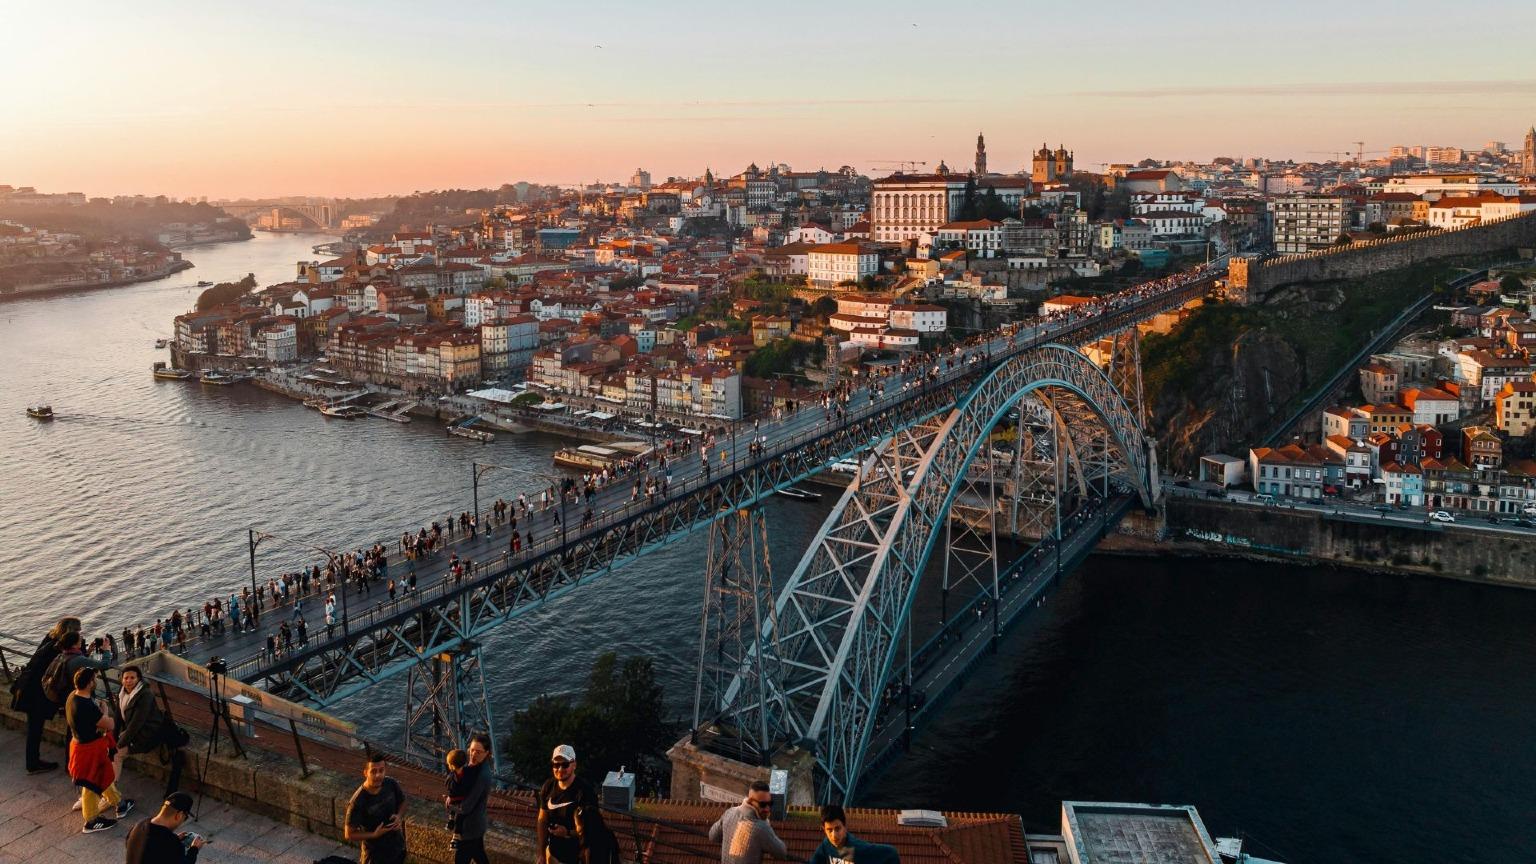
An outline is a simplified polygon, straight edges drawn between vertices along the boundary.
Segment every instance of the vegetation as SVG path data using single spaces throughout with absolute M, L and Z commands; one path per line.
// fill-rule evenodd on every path
M 257 281 L 253 274 L 249 274 L 237 282 L 220 283 L 204 290 L 197 299 L 195 307 L 197 311 L 204 311 L 211 308 L 235 302 L 241 297 L 257 288 Z
M 542 394 L 534 392 L 526 392 L 513 398 L 509 404 L 513 407 L 527 407 L 540 404 L 545 400 Z
M 597 784 L 606 773 L 622 767 L 636 775 L 638 791 L 644 794 L 664 793 L 669 770 L 664 751 L 673 743 L 677 731 L 663 719 L 664 695 L 649 657 L 630 657 L 621 664 L 613 651 L 598 656 L 590 673 L 584 694 L 578 702 L 569 695 L 542 695 L 513 717 L 513 731 L 504 739 L 502 753 L 514 772 L 526 782 L 538 783 L 548 776 L 548 753 L 558 743 L 570 743 L 577 752 L 582 774 Z
M 1509 273 L 1503 276 L 1500 281 L 1500 289 L 1502 293 L 1510 295 L 1518 294 L 1526 290 L 1523 280 L 1517 274 Z
M 30 226 L 78 234 L 90 239 L 101 239 L 113 236 L 153 240 L 170 223 L 212 223 L 220 219 L 230 220 L 226 226 L 244 238 L 252 236 L 249 227 L 217 207 L 204 203 L 171 203 L 162 196 L 146 202 L 116 204 L 105 198 L 96 198 L 83 205 L 20 206 L 0 204 L 0 219 L 11 219 Z
M 1212 353 L 1230 344 L 1243 333 L 1261 324 L 1259 312 L 1251 308 L 1229 304 L 1207 304 L 1196 309 L 1176 328 L 1168 334 L 1151 333 L 1144 338 L 1142 348 L 1142 370 L 1144 391 L 1153 405 L 1156 395 L 1165 392 L 1188 393 L 1198 385 L 1200 377 L 1207 369 L 1207 359 Z
M 969 178 L 966 183 L 963 199 L 958 214 L 958 221 L 985 219 L 1000 221 L 1017 215 L 1011 207 L 1003 201 L 991 185 L 986 185 L 984 189 L 979 191 L 974 178 Z
M 817 353 L 817 348 L 814 344 L 795 339 L 781 338 L 754 351 L 745 361 L 744 370 L 745 375 L 761 378 L 770 378 L 797 371 L 812 357 Z

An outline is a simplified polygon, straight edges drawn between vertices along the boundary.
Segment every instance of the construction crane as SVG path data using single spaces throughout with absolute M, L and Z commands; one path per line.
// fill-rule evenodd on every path
M 894 173 L 908 173 L 914 171 L 919 166 L 927 167 L 928 162 L 919 160 L 869 160 L 875 170 L 885 170 Z
M 1332 161 L 1341 162 L 1345 161 L 1344 157 L 1349 155 L 1348 151 L 1306 151 L 1311 154 L 1328 155 L 1334 157 Z

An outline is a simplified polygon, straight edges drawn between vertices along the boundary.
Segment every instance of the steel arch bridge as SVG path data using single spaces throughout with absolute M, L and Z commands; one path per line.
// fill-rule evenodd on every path
M 1060 498 L 1117 478 L 1151 508 L 1158 494 L 1156 454 L 1137 414 L 1104 371 L 1075 349 L 1048 343 L 1001 363 L 959 400 L 951 412 L 898 431 L 866 458 L 858 479 L 843 496 L 778 597 L 764 638 L 720 699 L 724 716 L 745 736 L 760 753 L 784 742 L 803 744 L 815 753 L 821 799 L 850 800 L 863 770 L 883 695 L 897 665 L 903 634 L 909 637 L 913 607 L 924 570 L 937 547 L 945 548 L 944 591 L 967 580 L 988 593 L 995 608 L 1000 599 L 998 587 L 999 486 L 1012 494 L 1015 535 L 1030 486 L 1023 444 L 1031 417 L 1054 428 L 1051 440 L 1044 443 L 1055 479 L 1054 518 L 1024 519 L 1060 539 Z M 1014 457 L 1003 482 L 998 471 L 992 431 L 1015 411 Z

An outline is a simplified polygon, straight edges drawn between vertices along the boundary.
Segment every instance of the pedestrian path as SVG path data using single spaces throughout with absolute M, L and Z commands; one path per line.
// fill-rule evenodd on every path
M 79 794 L 62 768 L 42 775 L 27 775 L 20 758 L 0 759 L 0 864 L 29 864 L 46 861 L 122 861 L 126 835 L 133 825 L 154 815 L 162 801 L 163 782 L 127 771 L 118 784 L 125 797 L 137 800 L 135 811 L 111 830 L 86 835 L 81 833 L 81 813 L 70 809 Z M 199 820 L 186 826 L 209 840 L 199 857 L 200 864 L 308 864 L 332 854 L 355 859 L 355 850 L 210 798 L 204 800 Z M 22 732 L 0 726 L 0 745 L 6 753 L 19 754 L 24 744 Z M 44 757 L 65 762 L 58 748 L 44 745 Z

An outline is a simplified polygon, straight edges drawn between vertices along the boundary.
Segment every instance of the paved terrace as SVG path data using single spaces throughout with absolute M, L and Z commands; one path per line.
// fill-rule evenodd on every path
M 356 859 L 356 850 L 338 843 L 346 800 L 358 783 L 368 743 L 359 738 L 343 746 L 304 737 L 298 744 L 288 729 L 257 723 L 252 737 L 240 732 L 249 759 L 236 758 L 226 737 L 221 739 L 219 753 L 206 760 L 207 794 L 200 817 L 188 827 L 212 839 L 200 857 L 200 862 L 274 862 L 306 864 L 332 853 Z M 0 864 L 71 858 L 96 861 L 118 860 L 127 829 L 160 800 L 162 766 L 153 758 L 129 757 L 121 788 L 142 807 L 119 828 L 92 835 L 80 835 L 81 816 L 69 809 L 76 792 L 63 771 L 27 776 L 15 758 L 0 766 Z M 860 837 L 896 846 L 906 864 L 1027 864 L 1029 858 L 1021 821 L 1017 815 L 996 813 L 945 813 L 949 826 L 938 830 L 897 825 L 897 811 L 850 808 L 850 825 Z M 713 864 L 719 857 L 718 845 L 707 841 L 707 828 L 729 805 L 642 798 L 632 813 L 609 811 L 605 816 L 619 841 L 623 860 L 662 864 Z M 393 758 L 389 770 L 411 798 L 406 832 L 415 862 L 451 862 L 442 825 L 443 775 Z M 493 825 L 487 844 L 494 862 L 530 862 L 535 813 L 531 790 L 493 792 L 489 810 Z M 175 719 L 192 733 L 182 788 L 196 794 L 203 768 L 210 708 L 205 695 L 152 680 L 156 692 Z M 806 861 L 821 840 L 819 817 L 812 808 L 792 808 L 773 828 L 788 843 L 791 861 Z M 0 741 L 9 750 L 22 748 L 22 715 L 0 708 Z M 45 739 L 44 757 L 62 760 L 63 720 L 54 720 Z
M 323 617 L 323 593 L 304 597 L 302 613 L 296 614 L 291 604 L 267 605 L 256 630 L 199 640 L 194 626 L 182 655 L 199 664 L 218 654 L 231 661 L 232 675 L 253 682 L 279 667 L 296 665 L 328 644 L 353 639 L 419 609 L 436 607 L 466 590 L 468 585 L 573 546 L 582 538 L 602 537 L 640 510 L 668 501 L 662 495 L 633 497 L 635 480 L 659 482 L 669 475 L 670 500 L 681 498 L 748 468 L 786 459 L 802 442 L 834 426 L 826 409 L 816 404 L 783 418 L 756 424 L 739 424 L 709 449 L 710 473 L 704 471 L 699 439 L 684 440 L 682 452 L 670 457 L 665 472 L 655 468 L 620 476 L 581 503 L 567 498 L 519 517 L 516 529 L 523 540 L 520 553 L 510 552 L 511 524 L 482 517 L 493 529 L 469 539 L 459 532 L 423 560 L 408 563 L 399 552 L 398 536 L 379 539 L 390 554 L 387 578 L 402 582 L 413 569 L 418 583 L 416 592 L 399 591 L 392 602 L 377 581 L 366 592 L 355 587 L 336 590 L 338 623 L 328 639 Z M 1064 316 L 1001 332 L 937 361 L 853 390 L 842 405 L 849 422 L 904 408 L 946 386 L 959 386 L 1013 354 L 1050 341 L 1079 342 L 1094 338 L 1117 322 L 1140 319 L 1198 296 L 1208 289 L 1211 273 L 1121 295 L 1100 315 Z M 310 645 L 301 647 L 295 634 L 292 651 L 280 646 L 276 656 L 265 654 L 266 639 L 285 620 L 296 626 L 299 616 L 305 620 Z M 452 555 L 475 562 L 462 587 L 449 572 Z M 762 450 L 754 453 L 749 445 L 756 439 L 767 439 Z M 593 518 L 584 525 L 589 507 Z

